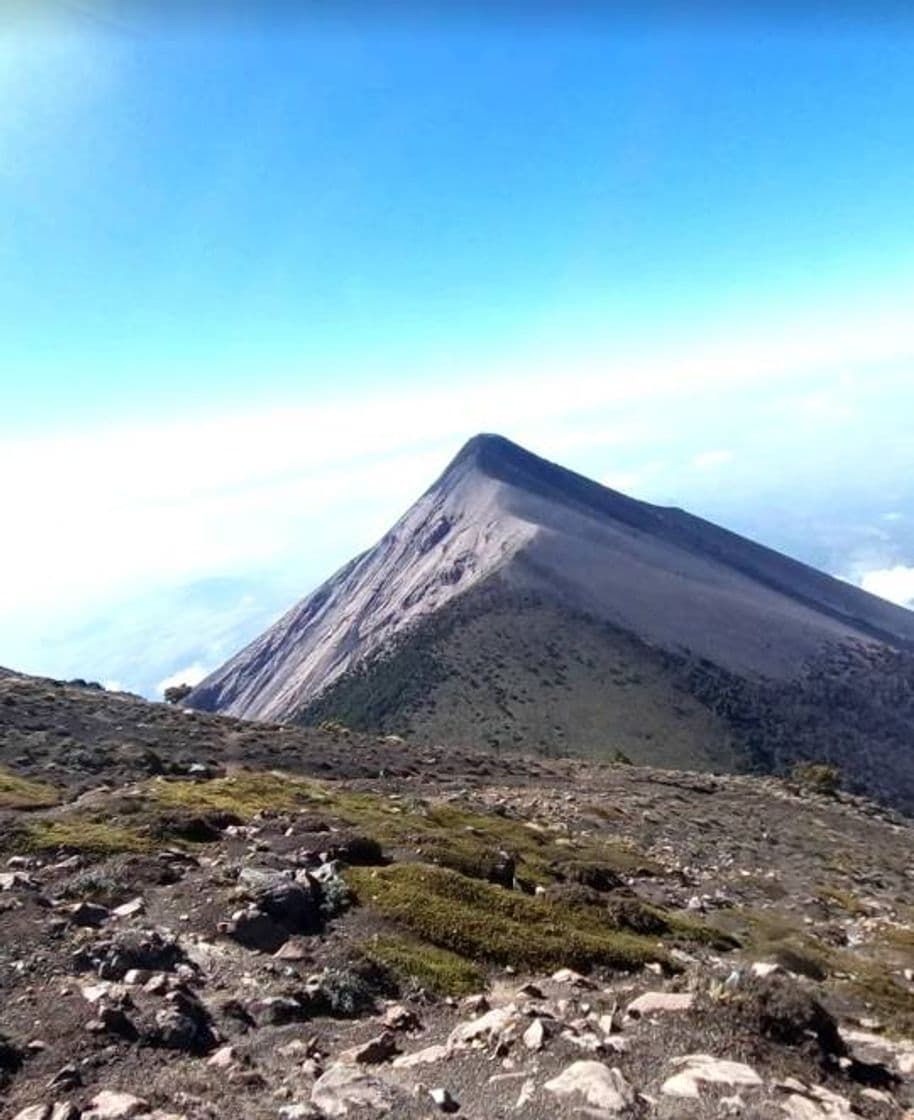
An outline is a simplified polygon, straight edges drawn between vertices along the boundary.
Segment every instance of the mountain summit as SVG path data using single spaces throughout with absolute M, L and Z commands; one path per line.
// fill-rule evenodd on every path
M 194 690 L 191 705 L 247 718 L 312 721 L 331 717 L 370 729 L 407 732 L 431 742 L 485 741 L 494 749 L 517 746 L 549 753 L 625 753 L 646 762 L 723 768 L 780 767 L 799 758 L 854 755 L 853 771 L 862 789 L 886 781 L 885 759 L 902 751 L 914 726 L 914 614 L 683 511 L 637 501 L 558 466 L 495 434 L 472 438 L 435 482 L 372 549 L 359 555 Z M 905 795 L 914 799 L 914 761 L 900 764 Z M 842 696 L 853 709 L 852 719 L 842 715 Z

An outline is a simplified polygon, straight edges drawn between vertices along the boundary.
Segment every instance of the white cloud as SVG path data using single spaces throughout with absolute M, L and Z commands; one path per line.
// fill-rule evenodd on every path
M 644 497 L 645 491 L 650 489 L 651 485 L 663 472 L 665 465 L 662 461 L 652 461 L 632 467 L 625 468 L 605 474 L 600 480 L 603 485 L 620 492 L 636 497 Z
M 693 460 L 693 466 L 699 470 L 711 470 L 725 465 L 731 462 L 734 457 L 731 451 L 723 449 L 717 450 L 709 450 L 696 455 Z
M 474 381 L 446 369 L 433 387 L 407 388 L 283 407 L 9 441 L 0 446 L 0 476 L 19 482 L 5 497 L 8 518 L 18 518 L 26 529 L 0 588 L 0 611 L 17 601 L 134 588 L 149 579 L 185 578 L 237 564 L 264 564 L 286 554 L 298 518 L 335 509 L 343 501 L 381 499 L 394 493 L 400 503 L 447 459 L 462 439 L 480 430 L 495 430 L 525 440 L 531 431 L 550 436 L 535 445 L 545 454 L 561 454 L 583 424 L 589 440 L 620 441 L 615 412 L 627 403 L 656 400 L 669 409 L 701 392 L 715 395 L 757 382 L 795 381 L 797 367 L 832 358 L 845 364 L 855 338 L 790 338 L 777 348 L 765 339 L 692 355 L 661 354 L 648 361 L 575 357 L 480 372 Z M 878 339 L 884 351 L 902 346 L 900 334 Z M 60 563 L 62 541 L 69 542 L 65 564 Z
M 619 470 L 604 480 L 611 486 L 643 495 L 648 481 L 666 501 L 665 464 L 636 461 L 661 449 L 656 431 L 698 400 L 708 403 L 702 414 L 713 416 L 740 405 L 742 391 L 759 388 L 769 395 L 833 384 L 838 395 L 850 393 L 854 384 L 840 373 L 856 357 L 872 361 L 914 352 L 914 325 L 871 321 L 810 332 L 775 330 L 687 353 L 675 348 L 649 355 L 547 355 L 474 370 L 438 368 L 433 383 L 372 390 L 238 412 L 214 412 L 153 423 L 102 427 L 0 441 L 0 477 L 16 481 L 4 490 L 4 521 L 17 527 L 15 546 L 0 552 L 0 622 L 5 633 L 39 633 L 52 619 L 56 631 L 91 619 L 121 599 L 206 577 L 301 569 L 302 593 L 355 551 L 370 545 L 443 467 L 464 439 L 479 431 L 499 431 L 558 461 L 592 464 L 597 478 L 607 470 L 601 448 L 619 449 Z M 725 452 L 713 445 L 694 462 L 705 469 L 723 464 Z M 8 637 L 0 659 L 15 660 L 17 651 Z M 131 683 L 125 671 L 113 664 L 108 673 Z
M 177 671 L 158 683 L 157 688 L 158 693 L 164 695 L 166 689 L 183 684 L 195 685 L 205 678 L 211 670 L 199 664 L 195 663 Z
M 893 567 L 870 571 L 862 576 L 860 583 L 865 590 L 882 598 L 903 606 L 914 606 L 914 566 L 897 565 Z

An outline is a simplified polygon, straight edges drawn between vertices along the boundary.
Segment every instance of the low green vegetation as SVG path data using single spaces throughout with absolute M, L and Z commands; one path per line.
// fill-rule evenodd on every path
M 835 795 L 841 787 L 842 782 L 840 770 L 836 766 L 823 762 L 806 762 L 794 764 L 790 774 L 791 780 L 802 789 L 829 796 Z
M 914 960 L 914 929 L 909 926 L 893 925 L 886 925 L 880 928 L 879 940 L 884 944 Z
M 110 907 L 115 906 L 131 895 L 130 877 L 114 867 L 100 867 L 96 865 L 81 872 L 68 882 L 62 892 L 67 898 L 82 899 Z
M 914 1004 L 909 991 L 892 977 L 881 963 L 855 960 L 853 964 L 854 973 L 851 978 L 837 985 L 839 991 L 843 990 L 857 1000 L 862 1001 L 872 1014 L 884 1023 L 888 1034 L 909 1039 L 914 1032 Z
M 37 809 L 51 807 L 59 802 L 59 793 L 54 787 L 42 782 L 24 778 L 0 767 L 0 808 L 17 809 Z
M 154 799 L 160 804 L 199 811 L 214 810 L 232 813 L 242 819 L 249 819 L 258 814 L 289 811 L 315 806 L 328 800 L 318 783 L 279 772 L 259 772 L 239 771 L 229 776 L 203 781 L 155 781 L 151 787 Z
M 787 970 L 825 984 L 827 990 L 849 997 L 854 1003 L 863 1003 L 873 1016 L 884 1022 L 890 1033 L 908 1037 L 914 1029 L 914 1010 L 909 992 L 893 977 L 891 968 L 884 960 L 830 945 L 808 933 L 801 920 L 770 911 L 745 909 L 721 911 L 726 918 L 728 928 L 737 929 L 743 937 L 750 956 L 754 959 L 775 961 Z M 914 933 L 905 927 L 884 927 L 869 949 L 904 948 L 907 941 L 914 947 Z M 853 904 L 849 898 L 844 900 L 849 905 Z
M 598 966 L 633 970 L 650 961 L 667 962 L 667 955 L 656 941 L 613 929 L 595 908 L 560 908 L 547 901 L 478 881 L 441 867 L 418 863 L 398 864 L 380 870 L 350 869 L 346 876 L 360 902 L 421 940 L 469 959 L 536 971 L 567 966 L 583 970 Z
M 150 850 L 153 845 L 149 838 L 131 829 L 77 815 L 65 817 L 31 821 L 19 835 L 20 847 L 30 851 L 43 851 L 61 848 L 89 854 L 104 855 L 126 852 L 140 852 Z
M 366 794 L 348 794 L 343 792 L 335 800 L 335 807 L 341 817 L 370 831 L 385 847 L 403 845 L 421 852 L 424 860 L 448 867 L 475 878 L 487 879 L 497 852 L 506 851 L 515 861 L 518 878 L 544 885 L 566 877 L 562 869 L 576 863 L 603 870 L 606 875 L 650 874 L 658 869 L 654 862 L 621 840 L 585 839 L 565 837 L 512 817 L 481 813 L 457 804 L 393 805 L 389 800 Z
M 752 959 L 773 961 L 790 971 L 821 982 L 844 966 L 843 956 L 841 952 L 806 932 L 802 924 L 774 911 L 734 908 L 720 913 L 718 921 L 728 932 L 737 933 Z
M 533 885 L 546 885 L 557 880 L 610 877 L 658 871 L 657 864 L 625 842 L 617 839 L 570 838 L 512 817 L 478 812 L 460 804 L 424 802 L 353 791 L 339 786 L 280 773 L 240 771 L 228 777 L 203 781 L 155 781 L 150 787 L 155 804 L 165 807 L 228 812 L 245 821 L 259 814 L 309 810 L 319 812 L 370 835 L 386 849 L 401 847 L 420 853 L 426 862 L 439 864 L 473 878 L 490 879 L 503 851 L 515 861 L 517 877 Z
M 838 906 L 851 916 L 861 916 L 867 914 L 867 909 L 860 901 L 854 893 L 837 886 L 829 884 L 820 888 L 817 893 L 819 898 L 823 901 Z
M 388 969 L 401 981 L 407 981 L 443 996 L 459 996 L 481 991 L 486 985 L 484 973 L 477 965 L 454 953 L 430 944 L 394 935 L 377 937 L 363 947 L 364 954 L 367 958 Z

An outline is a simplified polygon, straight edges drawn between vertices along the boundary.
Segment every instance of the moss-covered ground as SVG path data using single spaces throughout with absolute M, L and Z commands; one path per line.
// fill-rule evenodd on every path
M 414 984 L 443 996 L 459 996 L 481 991 L 486 985 L 485 971 L 477 965 L 457 954 L 420 940 L 395 934 L 374 937 L 362 947 L 364 956 L 390 970 L 404 983 Z
M 24 778 L 0 766 L 0 808 L 19 809 L 36 809 L 45 808 L 55 805 L 59 799 L 59 793 L 54 787 L 46 783 Z
M 641 937 L 612 927 L 607 918 L 593 907 L 563 908 L 544 900 L 466 877 L 450 869 L 412 862 L 381 869 L 350 869 L 346 876 L 359 901 L 388 921 L 416 937 L 473 961 L 484 961 L 525 970 L 542 970 L 568 966 L 584 970 L 597 966 L 621 969 L 635 969 L 651 961 L 668 962 L 668 955 L 656 939 Z

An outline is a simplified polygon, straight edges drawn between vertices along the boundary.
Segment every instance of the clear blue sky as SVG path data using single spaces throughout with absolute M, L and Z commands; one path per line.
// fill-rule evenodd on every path
M 550 429 L 551 397 L 537 416 L 526 399 L 512 433 L 606 480 L 629 479 L 636 493 L 727 515 L 731 523 L 766 532 L 746 494 L 781 495 L 798 471 L 809 478 L 810 502 L 868 471 L 867 457 L 899 445 L 880 470 L 882 491 L 909 469 L 898 416 L 914 405 L 914 330 L 905 326 L 914 293 L 914 23 L 782 19 L 560 18 L 557 8 L 508 8 L 502 17 L 368 19 L 357 6 L 336 21 L 268 16 L 154 21 L 128 5 L 48 4 L 45 16 L 8 15 L 0 45 L 0 463 L 5 449 L 31 510 L 74 479 L 113 504 L 60 547 L 87 553 L 110 597 L 74 576 L 66 594 L 87 596 L 83 630 L 115 611 L 114 590 L 148 604 L 204 578 L 236 580 L 270 600 L 246 622 L 245 637 L 290 593 L 304 593 L 428 482 L 427 474 L 476 428 L 509 427 L 517 386 L 602 385 L 594 406 Z M 753 437 L 742 376 L 760 416 L 796 397 L 823 406 L 769 462 L 757 455 L 738 492 L 707 484 L 708 466 L 738 461 Z M 628 392 L 645 364 L 661 368 L 671 353 L 693 355 L 677 386 L 694 408 L 692 443 L 675 423 L 686 412 L 661 385 L 631 413 Z M 107 548 L 119 519 L 135 535 L 137 510 L 176 528 L 156 568 Z M 76 645 L 51 657 L 32 632 L 10 623 L 0 662 L 55 669 L 92 655 Z M 881 509 L 873 496 L 836 515 L 848 535 L 861 520 L 907 514 L 901 482 Z M 391 463 L 411 454 L 377 502 L 353 474 L 353 463 Z M 180 531 L 243 489 L 244 514 L 229 504 L 192 548 Z M 24 540 L 16 578 L 45 564 L 49 545 L 36 528 L 35 559 Z M 381 402 L 409 402 L 384 419 L 391 439 L 365 440 Z M 703 381 L 704 351 L 735 371 L 721 386 Z M 271 548 L 240 548 L 252 510 Z M 914 565 L 895 536 L 875 566 Z M 333 509 L 352 529 L 328 528 L 325 483 L 340 493 Z M 854 423 L 864 419 L 836 457 L 831 423 Z M 784 338 L 794 340 L 767 372 L 757 353 Z M 210 426 L 198 441 L 168 426 L 180 418 Z M 276 450 L 299 442 L 319 447 L 307 463 Z M 224 627 L 221 600 L 194 627 Z M 620 451 L 620 425 L 643 436 Z M 259 442 L 238 424 L 255 415 Z M 442 410 L 467 422 L 442 428 Z M 310 527 L 292 540 L 286 520 Z M 455 407 L 465 385 L 473 405 Z
M 48 404 L 69 422 L 73 410 L 163 408 L 172 391 L 249 398 L 255 377 L 269 386 L 301 389 L 341 371 L 349 378 L 425 373 L 441 356 L 504 349 L 532 336 L 552 345 L 566 332 L 599 337 L 713 329 L 715 321 L 756 317 L 799 301 L 868 298 L 914 276 L 914 86 L 910 35 L 860 26 L 838 35 L 808 23 L 601 23 L 592 18 L 403 20 L 386 29 L 376 20 L 235 22 L 209 19 L 151 25 L 129 9 L 109 22 L 71 17 L 69 36 L 35 20 L 4 51 L 5 171 L 0 182 L 4 229 L 0 278 L 0 364 L 16 374 L 1 423 L 48 423 Z

